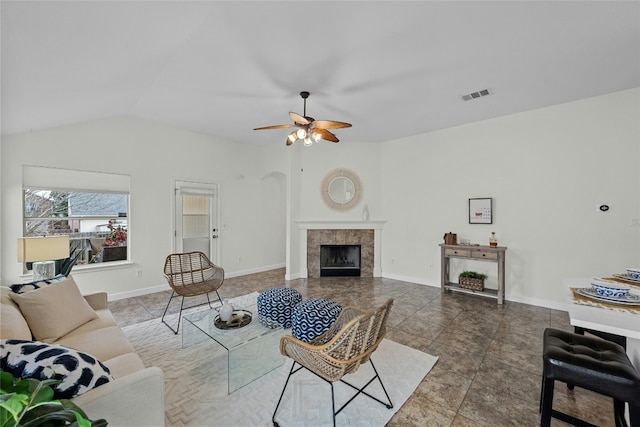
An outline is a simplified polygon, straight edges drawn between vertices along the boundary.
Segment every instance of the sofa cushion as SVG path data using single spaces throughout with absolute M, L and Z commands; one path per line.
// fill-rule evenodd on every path
M 32 340 L 32 334 L 27 323 L 18 306 L 10 297 L 11 291 L 8 287 L 0 287 L 0 337 L 7 338 L 28 340 Z
M 14 292 L 19 294 L 38 289 L 40 288 L 66 279 L 66 277 L 62 274 L 60 274 L 50 279 L 43 280 L 30 282 L 26 283 L 22 283 L 10 285 L 10 289 Z
M 9 296 L 18 305 L 36 340 L 51 343 L 80 326 L 98 317 L 97 315 L 82 296 L 73 279 L 70 277 L 66 280 L 54 283 L 48 286 L 21 294 L 14 293 Z
M 106 361 L 119 355 L 136 351 L 124 335 L 119 327 L 115 326 L 100 329 L 79 334 L 68 334 L 58 340 L 56 344 L 78 349 L 92 355 L 102 361 Z
M 137 353 L 126 353 L 107 360 L 103 360 L 103 362 L 110 370 L 112 376 L 116 379 L 124 377 L 138 371 L 145 369 L 145 366 L 142 360 Z
M 103 309 L 101 310 L 95 310 L 97 317 L 90 321 L 73 330 L 61 338 L 65 338 L 86 333 L 87 332 L 93 331 L 110 327 L 117 326 L 117 323 L 111 312 L 107 309 Z M 79 348 L 83 350 L 85 349 Z
M 34 341 L 16 340 L 1 340 L 0 345 L 0 365 L 3 370 L 9 372 L 16 378 L 32 378 L 40 380 L 51 379 L 61 380 L 62 382 L 53 386 L 54 399 L 70 399 L 94 388 L 113 380 L 108 368 L 95 358 L 85 353 L 61 346 Z

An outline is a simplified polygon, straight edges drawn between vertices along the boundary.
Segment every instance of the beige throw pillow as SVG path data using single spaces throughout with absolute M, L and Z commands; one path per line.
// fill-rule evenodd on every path
M 73 278 L 69 277 L 67 279 L 42 288 L 21 294 L 11 294 L 11 298 L 19 307 L 28 324 L 35 339 L 41 341 L 49 343 L 53 342 L 80 326 L 98 317 L 96 313 L 89 305 L 81 294 Z

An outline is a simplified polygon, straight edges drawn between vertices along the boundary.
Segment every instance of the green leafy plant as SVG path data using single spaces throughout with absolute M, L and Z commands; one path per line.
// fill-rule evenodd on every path
M 70 401 L 65 399 L 54 400 L 52 386 L 62 381 L 56 380 L 16 379 L 8 372 L 0 370 L 0 427 L 51 427 L 66 426 L 89 427 L 93 426 L 98 427 L 106 426 L 107 422 L 103 419 L 93 421 L 88 419 L 86 414 L 76 405 Z
M 466 277 L 476 279 L 485 280 L 488 276 L 485 274 L 475 272 L 471 271 L 464 271 L 458 275 L 460 276 L 458 277 Z

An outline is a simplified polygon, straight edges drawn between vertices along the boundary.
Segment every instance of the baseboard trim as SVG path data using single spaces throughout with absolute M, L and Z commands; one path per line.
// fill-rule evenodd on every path
M 553 309 L 563 311 L 568 311 L 572 303 L 566 302 L 562 302 L 525 297 L 514 297 L 506 294 L 505 299 L 510 302 L 514 302 L 526 304 L 546 308 Z
M 113 293 L 108 294 L 108 301 L 114 301 L 129 298 L 160 292 L 172 290 L 166 282 L 164 284 L 130 291 Z M 231 278 L 243 276 L 251 274 L 259 273 L 276 269 L 284 268 L 286 264 L 278 264 L 233 272 L 225 274 L 225 278 Z
M 409 276 L 405 276 L 393 274 L 384 274 L 383 272 L 382 277 L 385 278 L 412 283 L 434 287 L 440 287 L 440 282 L 437 283 L 430 280 L 426 280 L 423 278 Z
M 160 292 L 172 290 L 168 284 L 161 285 L 144 288 L 124 292 L 108 293 L 108 301 L 114 301 L 129 298 Z
M 301 273 L 296 273 L 298 274 L 285 274 L 285 280 L 287 281 L 299 279 L 303 279 L 304 278 Z
M 507 294 L 505 297 L 506 302 L 514 302 L 563 311 L 568 311 L 570 307 L 570 303 L 561 302 L 542 299 L 517 296 Z M 440 288 L 440 283 L 429 280 L 423 278 L 406 276 L 391 274 L 382 274 L 384 275 L 381 277 L 402 281 Z
M 285 264 L 283 263 L 281 264 L 277 264 L 249 269 L 233 272 L 225 275 L 226 278 L 230 278 L 248 275 L 282 268 L 285 268 Z
M 521 297 L 516 297 L 512 295 L 506 295 L 507 302 L 514 302 L 564 311 L 568 311 L 571 303 L 566 303 L 535 298 Z M 160 285 L 124 292 L 113 293 L 108 295 L 109 301 L 113 301 L 123 299 L 140 296 L 153 293 L 171 290 L 168 284 Z M 416 284 L 439 288 L 441 283 L 428 280 L 423 278 L 383 273 L 382 277 Z M 275 265 L 259 267 L 250 269 L 242 270 L 226 274 L 226 278 L 233 278 L 272 270 L 276 269 L 285 268 L 285 264 L 275 264 Z M 299 274 L 288 275 L 289 277 L 285 274 L 284 280 L 293 280 L 301 278 Z

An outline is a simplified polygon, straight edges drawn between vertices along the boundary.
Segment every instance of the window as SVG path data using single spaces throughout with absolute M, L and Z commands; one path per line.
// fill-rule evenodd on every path
M 23 233 L 24 237 L 64 234 L 68 234 L 70 238 L 70 257 L 77 257 L 77 264 L 93 264 L 128 260 L 129 208 L 128 177 L 108 174 L 25 166 L 23 170 L 23 198 L 24 202 L 23 221 Z M 79 188 L 68 188 L 75 183 Z M 43 186 L 46 181 L 49 185 Z

